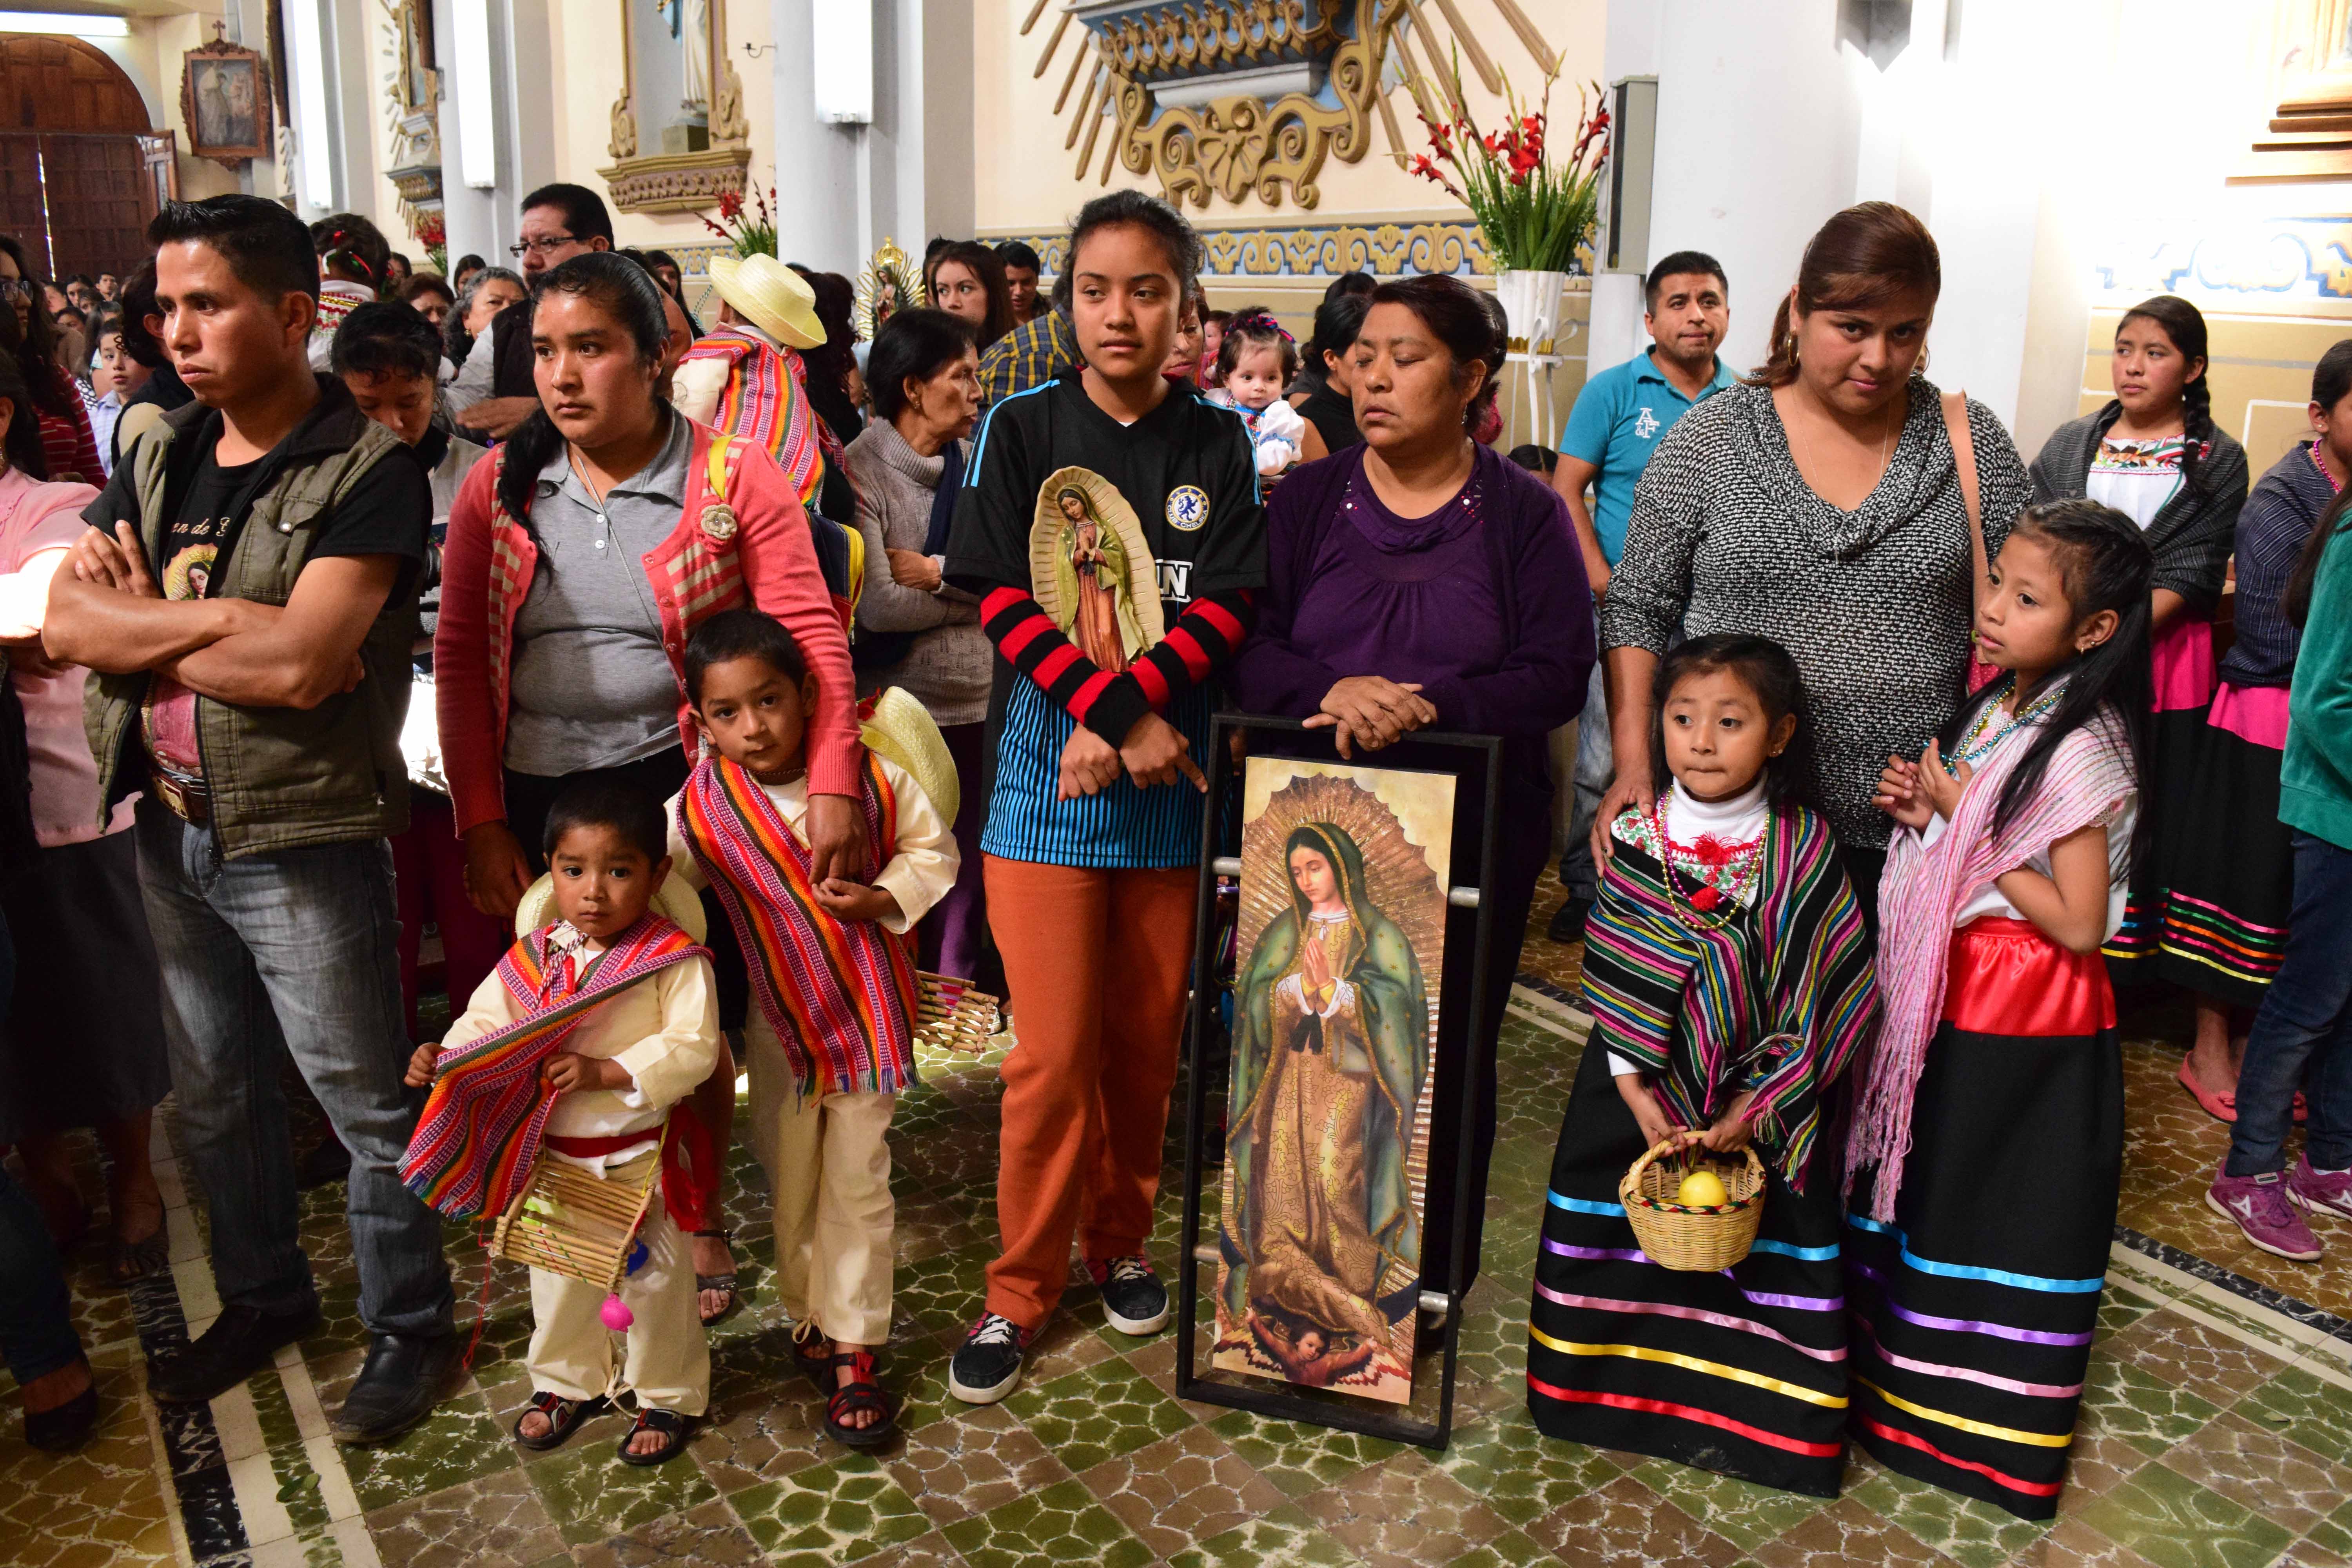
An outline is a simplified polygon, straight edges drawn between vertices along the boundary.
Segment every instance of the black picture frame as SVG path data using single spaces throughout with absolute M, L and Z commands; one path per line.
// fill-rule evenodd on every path
M 1339 758 L 1327 729 L 1310 730 L 1300 721 L 1228 713 L 1216 716 L 1202 768 L 1208 780 L 1196 910 L 1194 985 L 1186 1026 L 1188 1071 L 1182 1222 L 1179 1267 L 1176 1396 L 1442 1451 L 1450 1441 L 1463 1308 L 1461 1300 L 1424 1290 L 1421 1306 L 1444 1310 L 1441 1379 L 1434 1422 L 1415 1418 L 1410 1409 L 1264 1379 L 1234 1377 L 1194 1363 L 1202 1268 L 1220 1260 L 1214 1241 L 1202 1245 L 1201 1196 L 1207 1159 L 1209 1054 L 1222 983 L 1216 950 L 1219 876 L 1238 874 L 1239 857 L 1226 855 L 1228 828 L 1236 825 L 1234 739 L 1259 738 L 1270 752 L 1299 760 L 1452 773 L 1457 778 L 1454 849 L 1454 884 L 1448 890 L 1446 984 L 1442 988 L 1469 1007 L 1466 1037 L 1475 1044 L 1495 1022 L 1484 1016 L 1494 942 L 1492 901 L 1479 895 L 1494 881 L 1498 849 L 1502 742 L 1498 736 L 1419 731 L 1372 755 Z M 1465 1277 L 1477 1095 L 1460 1093 L 1451 1255 L 1446 1279 Z M 1465 794 L 1474 794 L 1483 809 L 1465 811 Z M 1474 866 L 1475 880 L 1465 883 L 1459 868 Z M 1433 1075 L 1446 1071 L 1441 1056 L 1433 1055 Z M 1450 955 L 1466 951 L 1470 961 L 1458 968 Z M 1432 1104 L 1444 1098 L 1442 1081 Z

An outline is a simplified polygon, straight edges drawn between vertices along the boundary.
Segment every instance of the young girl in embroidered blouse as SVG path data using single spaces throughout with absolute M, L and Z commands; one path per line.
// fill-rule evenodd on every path
M 2235 1048 L 2247 1028 L 2246 994 L 2228 982 L 2230 965 L 2208 962 L 2215 952 L 2230 954 L 2232 932 L 2218 931 L 2213 907 L 2184 895 L 2179 868 L 2216 834 L 2208 811 L 2191 792 L 2219 679 L 2212 621 L 2224 588 L 2237 521 L 2248 496 L 2249 470 L 2245 451 L 2212 418 L 2207 321 L 2192 302 L 2161 294 L 2136 304 L 2117 322 L 2110 367 L 2115 400 L 2054 432 L 2030 468 L 2035 502 L 2081 496 L 2117 510 L 2138 527 L 2151 548 L 2151 712 L 2140 755 L 2145 852 L 2136 858 L 2134 882 L 2119 928 L 2105 946 L 2112 978 L 2122 986 L 2159 977 L 2184 985 L 2195 1003 L 2196 1037 L 2178 1079 L 2208 1112 L 2225 1121 L 2234 1117 Z
M 2129 516 L 2084 499 L 2028 508 L 2004 543 L 1976 615 L 1982 658 L 2009 673 L 1962 704 L 1916 763 L 1890 757 L 1877 798 L 1898 824 L 1881 890 L 1885 1024 L 1856 1109 L 1848 1157 L 1853 1436 L 1887 1467 L 2037 1520 L 2054 1517 L 2096 1319 L 2120 1181 L 2123 1100 L 2114 995 L 2099 949 L 2121 923 L 2135 850 L 2140 743 L 2148 717 L 2151 549 Z
M 898 1091 L 916 1081 L 913 925 L 953 887 L 961 860 L 950 826 L 953 805 L 935 804 L 909 773 L 869 746 L 861 803 L 871 884 L 814 876 L 806 836 L 808 718 L 816 707 L 816 683 L 790 631 L 768 615 L 740 608 L 715 615 L 694 633 L 684 656 L 685 682 L 706 747 L 683 791 L 669 803 L 669 848 L 683 881 L 716 891 L 746 955 L 754 1003 L 745 1034 L 756 1148 L 771 1181 L 778 1295 L 794 1324 L 794 1358 L 824 1395 L 826 1434 L 852 1449 L 878 1448 L 896 1436 L 892 1403 L 876 1381 L 875 1350 L 887 1339 L 891 1316 L 894 1210 L 887 1136 Z
M 1843 1461 L 1845 1324 L 1839 1311 L 1839 1146 L 1820 1134 L 1844 1065 L 1875 1017 L 1867 933 L 1831 832 L 1797 788 L 1812 772 L 1801 676 L 1787 650 L 1759 637 L 1708 636 L 1684 643 L 1662 660 L 1654 683 L 1654 775 L 1673 780 L 1663 797 L 1619 816 L 1587 940 L 1583 985 L 1595 1023 L 1555 1152 L 1531 1320 L 1528 1403 L 1539 1427 L 1554 1437 L 1664 1457 L 1794 1491 L 1835 1496 Z M 1758 1239 L 1748 1258 L 1723 1274 L 1670 1271 L 1642 1253 L 1618 1201 L 1618 1182 L 1643 1150 L 1671 1142 L 1735 1156 L 1755 1142 L 1769 1184 Z

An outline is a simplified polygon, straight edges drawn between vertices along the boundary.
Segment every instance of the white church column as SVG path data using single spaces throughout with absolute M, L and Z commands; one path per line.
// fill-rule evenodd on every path
M 885 237 L 919 257 L 929 234 L 968 237 L 975 228 L 971 47 L 974 21 L 970 0 L 772 0 L 777 168 L 797 171 L 792 185 L 780 189 L 779 250 L 783 258 L 853 277 Z M 865 121 L 837 118 L 861 97 L 839 86 L 844 70 L 863 70 Z M 844 35 L 866 21 L 862 57 Z
M 519 235 L 520 199 L 527 192 L 555 178 L 554 111 L 547 0 L 433 0 L 443 82 L 440 119 L 446 247 L 452 267 L 466 254 L 479 254 L 494 266 L 515 266 L 506 248 Z

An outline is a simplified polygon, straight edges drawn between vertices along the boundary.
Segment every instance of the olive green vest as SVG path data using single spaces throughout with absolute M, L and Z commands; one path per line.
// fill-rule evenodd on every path
M 407 773 L 399 742 L 412 686 L 410 658 L 418 626 L 416 586 L 388 600 L 361 647 L 365 677 L 353 690 L 330 696 L 313 709 L 248 707 L 196 698 L 197 739 L 212 797 L 212 826 L 225 858 L 397 834 L 408 825 Z M 314 522 L 363 482 L 375 465 L 404 447 L 394 433 L 360 415 L 341 383 L 320 377 L 321 402 L 289 437 L 290 448 L 249 510 L 214 595 L 285 605 L 315 540 Z M 94 677 L 87 689 L 86 726 L 100 774 L 100 824 L 120 798 L 147 787 L 147 762 L 140 717 L 151 678 L 142 673 Z M 161 563 L 167 470 L 175 440 L 194 437 L 211 410 L 194 402 L 167 415 L 122 459 L 131 465 L 141 537 L 150 563 Z

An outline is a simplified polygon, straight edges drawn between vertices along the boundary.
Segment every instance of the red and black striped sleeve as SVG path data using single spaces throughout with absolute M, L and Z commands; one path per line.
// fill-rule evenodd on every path
M 1174 697 L 1206 681 L 1237 654 L 1255 615 L 1248 590 L 1234 590 L 1198 599 L 1179 616 L 1163 639 L 1122 673 L 1107 672 L 1088 659 L 1053 622 L 1030 593 L 1003 584 L 987 593 L 982 603 L 982 626 L 1001 655 L 1079 722 L 1117 746 L 1146 712 L 1162 710 Z

